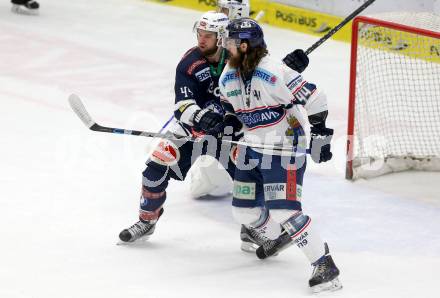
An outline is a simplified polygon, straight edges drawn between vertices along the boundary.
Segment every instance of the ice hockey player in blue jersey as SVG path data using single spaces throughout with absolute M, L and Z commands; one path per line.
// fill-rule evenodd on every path
M 232 181 L 227 173 L 219 167 L 218 162 L 214 159 L 205 155 L 199 158 L 192 167 L 189 173 L 190 179 L 190 196 L 195 199 L 200 199 L 210 197 L 218 197 L 230 195 L 232 188 Z M 250 11 L 250 5 L 248 0 L 217 0 L 217 11 L 226 14 L 230 20 L 245 17 L 249 17 Z
M 156 223 L 163 212 L 163 206 L 167 197 L 166 190 L 170 179 L 184 180 L 189 170 L 197 158 L 202 155 L 210 155 L 220 161 L 229 174 L 233 175 L 235 166 L 231 160 L 230 149 L 230 144 L 219 142 L 216 138 L 223 135 L 225 125 L 231 127 L 231 138 L 235 137 L 233 131 L 239 131 L 241 124 L 236 118 L 224 118 L 224 111 L 220 103 L 220 95 L 218 85 L 218 80 L 226 63 L 227 51 L 221 47 L 221 41 L 225 28 L 229 21 L 226 15 L 218 12 L 211 11 L 204 14 L 195 25 L 194 29 L 197 35 L 198 45 L 186 52 L 177 67 L 175 81 L 175 114 L 176 124 L 171 131 L 176 137 L 182 137 L 182 142 L 176 141 L 162 140 L 146 163 L 147 166 L 143 173 L 139 213 L 139 221 L 129 228 L 122 231 L 119 236 L 120 240 L 124 242 L 132 242 L 140 238 L 145 238 L 153 233 Z M 210 142 L 206 143 L 196 142 L 186 142 L 183 138 L 188 136 L 199 137 L 204 135 Z
M 303 127 L 308 124 L 303 116 L 305 112 L 311 125 L 311 134 L 310 147 L 312 160 L 318 163 L 329 161 L 332 156 L 330 143 L 334 131 L 324 125 L 328 114 L 326 96 L 313 84 L 306 81 L 301 74 L 269 56 L 261 27 L 252 19 L 244 18 L 233 21 L 228 25 L 224 45 L 230 52 L 230 59 L 219 81 L 222 103 L 229 117 L 236 117 L 243 123 L 244 141 L 285 148 L 285 150 L 257 149 L 249 147 L 239 146 L 234 177 L 233 204 L 233 215 L 238 222 L 258 230 L 271 240 L 264 243 L 257 251 L 257 257 L 264 258 L 278 252 L 277 247 L 291 243 L 295 244 L 305 255 L 313 266 L 313 272 L 308 284 L 313 292 L 330 291 L 340 289 L 339 272 L 329 252 L 328 246 L 321 239 L 310 217 L 302 212 L 302 185 L 306 164 L 306 139 Z M 283 230 L 280 236 L 280 224 Z

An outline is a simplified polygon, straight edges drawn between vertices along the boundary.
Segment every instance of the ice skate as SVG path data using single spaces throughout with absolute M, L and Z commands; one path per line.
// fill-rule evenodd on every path
M 269 239 L 263 236 L 254 229 L 243 225 L 241 227 L 240 238 L 242 242 L 241 245 L 241 250 L 247 252 L 254 252 L 267 241 L 269 241 Z
M 283 232 L 277 239 L 265 241 L 256 251 L 256 254 L 259 259 L 264 259 L 268 257 L 276 255 L 281 251 L 289 247 L 293 244 L 293 242 L 290 236 L 287 232 Z
M 149 237 L 154 233 L 156 222 L 157 224 L 158 219 L 154 220 L 146 221 L 141 220 L 137 222 L 130 227 L 121 231 L 119 235 L 119 239 L 121 240 L 121 244 L 133 242 L 140 239 L 144 241 L 149 239 Z M 159 218 L 163 212 L 163 208 L 159 212 Z
M 12 5 L 11 11 L 15 13 L 29 15 L 37 15 L 39 11 L 39 3 L 33 0 L 13 0 L 11 1 Z
M 328 246 L 325 243 L 326 249 L 326 254 L 313 264 L 314 267 L 312 275 L 309 281 L 309 285 L 313 293 L 318 293 L 326 291 L 333 291 L 341 289 L 342 285 L 338 278 L 339 274 L 339 270 L 336 266 L 332 258 L 329 254 Z

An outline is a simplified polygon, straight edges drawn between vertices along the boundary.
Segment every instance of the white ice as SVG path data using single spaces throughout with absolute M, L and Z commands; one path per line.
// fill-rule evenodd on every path
M 188 182 L 171 182 L 164 212 L 150 241 L 130 246 L 116 246 L 119 231 L 136 221 L 141 178 L 150 139 L 90 132 L 68 107 L 67 96 L 72 93 L 79 94 L 95 119 L 104 125 L 157 131 L 172 113 L 174 69 L 184 52 L 195 44 L 195 37 L 191 30 L 199 12 L 136 0 L 41 0 L 41 14 L 35 17 L 11 14 L 9 1 L 0 1 L 0 237 L 0 297 L 141 297 L 146 298 L 179 297 L 310 297 L 307 281 L 312 269 L 300 251 L 293 247 L 274 258 L 262 261 L 239 250 L 239 226 L 231 218 L 230 197 L 200 201 L 190 200 Z M 390 175 L 368 181 L 349 182 L 344 179 L 350 45 L 329 40 L 310 55 L 311 63 L 304 75 L 327 91 L 330 103 L 329 126 L 335 128 L 334 159 L 326 165 L 309 164 L 304 183 L 303 202 L 305 211 L 313 217 L 323 236 L 329 243 L 334 258 L 341 271 L 340 279 L 345 289 L 330 295 L 336 297 L 439 297 L 437 283 L 440 277 L 440 175 L 436 173 L 406 173 Z M 308 48 L 317 38 L 264 25 L 267 42 L 272 55 L 280 58 L 295 48 Z

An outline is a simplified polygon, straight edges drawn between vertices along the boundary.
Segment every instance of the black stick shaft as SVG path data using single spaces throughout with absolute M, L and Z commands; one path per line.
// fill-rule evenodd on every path
M 308 55 L 328 39 L 338 31 L 346 24 L 359 14 L 365 9 L 372 4 L 375 0 L 369 0 L 366 2 L 353 12 L 340 23 L 331 30 L 324 36 L 316 42 L 304 52 L 306 53 L 304 54 Z

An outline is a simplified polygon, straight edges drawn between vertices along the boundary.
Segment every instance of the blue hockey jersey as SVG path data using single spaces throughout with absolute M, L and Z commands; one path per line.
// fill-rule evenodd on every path
M 220 101 L 220 93 L 218 83 L 220 75 L 223 69 L 223 63 L 219 65 L 210 63 L 202 54 L 198 47 L 194 47 L 185 54 L 179 63 L 176 70 L 175 87 L 175 107 L 174 114 L 177 122 L 172 131 L 177 134 L 182 135 L 190 135 L 193 127 L 192 116 L 196 110 L 207 108 L 223 115 L 224 111 Z M 225 60 L 226 51 L 223 50 L 223 60 Z M 217 71 L 211 71 L 212 68 Z

